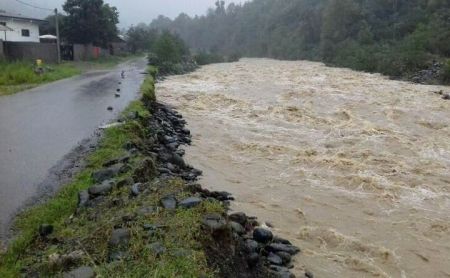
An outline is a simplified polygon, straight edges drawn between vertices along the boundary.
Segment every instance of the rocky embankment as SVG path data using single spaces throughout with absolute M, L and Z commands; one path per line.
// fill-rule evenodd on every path
M 49 221 L 39 225 L 33 232 L 30 242 L 23 240 L 5 259 L 6 265 L 0 265 L 0 273 L 12 265 L 19 266 L 20 273 L 27 277 L 61 276 L 82 278 L 99 276 L 110 277 L 174 277 L 295 277 L 290 271 L 292 257 L 300 251 L 288 241 L 273 235 L 271 231 L 260 226 L 257 219 L 242 212 L 229 214 L 229 202 L 234 199 L 229 192 L 209 191 L 196 182 L 202 172 L 185 163 L 183 146 L 191 143 L 190 131 L 185 127 L 186 121 L 175 110 L 154 101 L 154 92 L 149 91 L 136 106 L 120 119 L 120 124 L 104 132 L 106 141 L 101 142 L 96 156 L 87 163 L 101 163 L 100 169 L 82 174 L 78 181 L 91 184 L 80 191 L 61 192 L 58 196 L 63 202 L 72 200 L 71 195 L 78 195 L 76 208 L 65 217 L 48 217 L 40 214 L 40 221 Z M 119 150 L 104 147 L 117 144 L 125 139 Z M 154 88 L 152 79 L 143 83 L 148 88 Z M 313 277 L 310 272 L 305 277 Z

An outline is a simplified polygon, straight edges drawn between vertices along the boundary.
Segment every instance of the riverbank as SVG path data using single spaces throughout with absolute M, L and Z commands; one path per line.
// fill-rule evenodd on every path
M 73 275 L 77 277 L 92 277 L 96 274 L 108 277 L 171 277 L 175 276 L 192 277 L 269 277 L 276 275 L 283 277 L 292 277 L 287 268 L 290 264 L 291 256 L 300 251 L 288 242 L 274 236 L 269 230 L 257 227 L 258 221 L 241 213 L 226 215 L 231 195 L 225 192 L 212 192 L 201 188 L 195 181 L 201 172 L 186 164 L 183 158 L 184 151 L 178 147 L 190 143 L 190 134 L 181 115 L 155 101 L 154 76 L 149 76 L 142 86 L 142 100 L 133 102 L 122 115 L 118 123 L 106 128 L 97 148 L 86 158 L 86 167 L 78 173 L 71 183 L 62 187 L 58 193 L 46 203 L 33 208 L 18 217 L 15 228 L 18 235 L 1 258 L 0 273 L 1 277 L 32 276 Z

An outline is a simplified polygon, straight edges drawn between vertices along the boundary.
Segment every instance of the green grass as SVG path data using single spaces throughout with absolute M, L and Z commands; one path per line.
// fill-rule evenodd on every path
M 133 59 L 140 57 L 139 55 L 127 55 L 125 56 L 112 56 L 89 61 L 67 62 L 58 65 L 54 64 L 46 65 L 43 67 L 47 69 L 44 74 L 39 75 L 34 72 L 34 67 L 32 62 L 18 61 L 20 62 L 10 62 L 0 61 L 0 96 L 13 94 L 22 91 L 36 87 L 43 84 L 74 76 L 92 70 L 104 70 L 112 68 L 121 63 Z
M 39 75 L 34 72 L 34 68 L 32 63 L 22 62 L 13 62 L 9 63 L 5 62 L 0 62 L 0 95 L 6 95 L 15 93 L 22 90 L 32 88 L 42 84 L 66 78 L 82 73 L 80 72 L 82 71 L 70 63 L 65 63 L 58 65 L 51 65 L 45 66 L 46 70 L 44 74 Z
M 124 125 L 118 127 L 114 127 L 106 130 L 98 149 L 87 158 L 88 166 L 75 177 L 73 182 L 65 186 L 58 192 L 56 196 L 44 204 L 30 209 L 18 217 L 15 224 L 15 229 L 21 233 L 9 247 L 6 254 L 2 255 L 0 262 L 0 277 L 17 277 L 22 266 L 21 256 L 28 248 L 33 241 L 37 233 L 37 230 L 40 224 L 47 223 L 54 225 L 56 229 L 60 229 L 64 224 L 64 220 L 68 218 L 75 210 L 77 205 L 77 195 L 79 191 L 87 188 L 93 184 L 91 177 L 92 172 L 101 168 L 102 164 L 106 161 L 125 154 L 122 146 L 131 139 L 127 130 L 128 126 Z
M 133 101 L 123 113 L 125 115 L 131 113 L 140 115 L 137 120 L 129 120 L 124 124 L 106 130 L 96 150 L 88 156 L 86 167 L 73 180 L 70 184 L 63 186 L 57 194 L 45 203 L 32 208 L 22 214 L 17 218 L 15 226 L 18 235 L 4 254 L 0 255 L 0 277 L 20 277 L 23 269 L 38 271 L 42 277 L 59 276 L 64 269 L 50 266 L 49 261 L 50 254 L 66 254 L 76 250 L 82 250 L 85 254 L 83 260 L 79 265 L 90 265 L 102 277 L 213 277 L 213 271 L 208 268 L 205 256 L 200 243 L 200 221 L 205 213 L 224 213 L 224 208 L 220 203 L 208 201 L 193 209 L 188 210 L 180 209 L 171 212 L 162 210 L 150 215 L 141 215 L 127 225 L 132 235 L 128 251 L 129 255 L 128 259 L 112 263 L 107 263 L 107 243 L 111 232 L 117 224 L 123 223 L 122 216 L 136 212 L 137 209 L 148 206 L 156 207 L 161 197 L 171 193 L 180 199 L 192 194 L 184 190 L 184 182 L 178 178 L 163 182 L 157 179 L 151 181 L 152 192 L 129 200 L 129 187 L 117 188 L 102 202 L 93 208 L 83 209 L 79 214 L 73 215 L 77 207 L 77 196 L 79 191 L 89 188 L 93 183 L 90 174 L 101 168 L 105 161 L 126 155 L 123 145 L 131 141 L 140 144 L 152 136 L 152 132 L 143 127 L 151 115 L 144 102 L 145 96 L 142 101 Z M 38 228 L 43 222 L 54 226 L 53 238 L 58 240 L 55 242 L 42 241 L 38 235 Z M 146 246 L 155 241 L 161 242 L 168 250 L 160 257 L 155 257 Z M 142 227 L 148 223 L 165 225 L 164 232 L 149 235 Z M 150 75 L 142 85 L 142 94 L 154 95 L 153 77 Z M 145 158 L 141 155 L 132 158 L 130 165 L 134 168 Z M 123 179 L 132 175 L 131 170 L 116 179 Z M 126 200 L 120 205 L 110 205 L 118 200 Z M 180 249 L 187 254 L 179 256 Z

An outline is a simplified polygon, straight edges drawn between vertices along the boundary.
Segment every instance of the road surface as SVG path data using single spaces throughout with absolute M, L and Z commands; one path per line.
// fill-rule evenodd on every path
M 91 72 L 75 77 L 46 85 L 13 95 L 0 97 L 0 243 L 7 230 L 7 225 L 12 215 L 29 199 L 37 194 L 50 169 L 62 161 L 63 157 L 67 154 L 84 139 L 93 135 L 99 126 L 113 120 L 127 105 L 131 101 L 137 97 L 141 81 L 145 78 L 141 73 L 146 67 L 145 59 L 140 59 L 121 64 L 112 70 Z M 115 98 L 116 89 L 120 89 L 121 97 Z M 125 71 L 125 79 L 121 78 L 121 71 Z M 114 111 L 106 111 L 109 106 L 113 107 Z

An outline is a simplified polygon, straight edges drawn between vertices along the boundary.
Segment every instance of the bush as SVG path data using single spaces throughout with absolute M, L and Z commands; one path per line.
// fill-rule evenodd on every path
M 200 52 L 200 53 L 194 56 L 194 59 L 198 65 L 206 65 L 214 63 L 221 63 L 225 62 L 225 60 L 223 56 L 215 54 L 211 54 L 204 52 Z
M 235 53 L 228 56 L 221 55 L 204 52 L 200 52 L 200 53 L 194 56 L 194 58 L 195 62 L 199 65 L 206 65 L 216 63 L 233 62 L 238 62 L 241 56 L 239 54 Z

